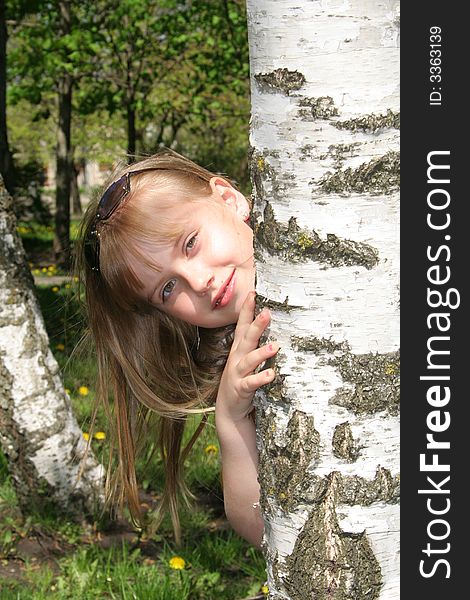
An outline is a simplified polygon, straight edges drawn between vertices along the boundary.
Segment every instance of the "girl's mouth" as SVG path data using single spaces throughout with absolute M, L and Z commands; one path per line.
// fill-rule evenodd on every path
M 226 306 L 230 301 L 233 295 L 235 284 L 236 277 L 235 276 L 235 268 L 230 276 L 223 285 L 219 291 L 216 297 L 213 307 L 214 309 Z

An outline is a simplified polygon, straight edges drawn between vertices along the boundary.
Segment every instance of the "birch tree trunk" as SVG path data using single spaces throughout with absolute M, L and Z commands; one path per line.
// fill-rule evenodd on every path
M 83 465 L 79 464 L 86 448 L 86 442 L 72 412 L 70 400 L 64 389 L 59 373 L 59 368 L 51 352 L 41 313 L 34 292 L 32 279 L 26 264 L 21 242 L 16 232 L 11 198 L 6 191 L 0 177 L 0 439 L 2 449 L 7 459 L 20 507 L 26 511 L 52 505 L 56 511 L 78 518 L 86 514 L 93 514 L 102 502 L 103 488 L 103 470 L 90 451 Z M 83 473 L 77 484 L 77 476 L 82 466 Z
M 261 508 L 266 522 L 263 546 L 267 560 L 270 599 L 313 600 L 329 599 L 386 600 L 399 598 L 398 566 L 399 550 L 399 403 L 398 380 L 399 358 L 399 232 L 398 227 L 399 139 L 399 17 L 397 1 L 248 0 L 252 105 L 251 136 L 254 195 L 253 222 L 257 263 L 257 291 L 262 303 L 271 307 L 273 315 L 270 336 L 282 345 L 276 361 L 278 376 L 269 389 L 256 395 L 260 460 Z

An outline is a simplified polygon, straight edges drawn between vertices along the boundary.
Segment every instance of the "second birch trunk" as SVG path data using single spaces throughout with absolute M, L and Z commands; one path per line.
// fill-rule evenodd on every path
M 49 342 L 39 305 L 36 299 L 31 275 L 27 267 L 21 242 L 15 230 L 15 220 L 12 210 L 12 201 L 0 180 L 0 440 L 20 507 L 27 512 L 32 509 L 39 511 L 50 505 L 57 512 L 79 519 L 86 515 L 92 515 L 103 505 L 104 471 L 90 452 L 82 464 L 86 443 L 73 413 L 70 399 L 64 389 L 57 364 L 49 348 Z M 77 476 L 83 467 L 82 477 Z

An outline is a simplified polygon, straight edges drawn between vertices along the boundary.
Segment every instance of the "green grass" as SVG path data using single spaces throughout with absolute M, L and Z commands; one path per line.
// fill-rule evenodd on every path
M 238 600 L 257 594 L 265 580 L 265 564 L 261 554 L 233 532 L 224 520 L 218 452 L 206 451 L 207 446 L 219 448 L 212 416 L 186 462 L 186 481 L 197 499 L 192 509 L 183 509 L 180 514 L 183 534 L 182 547 L 175 547 L 170 519 L 166 517 L 152 540 L 128 528 L 129 535 L 114 546 L 104 548 L 99 539 L 111 540 L 111 532 L 102 524 L 76 524 L 56 514 L 21 514 L 8 472 L 5 458 L 0 454 L 0 600 L 85 599 L 107 598 L 127 600 Z M 63 372 L 64 387 L 68 389 L 77 419 L 83 431 L 87 431 L 95 392 L 96 366 L 92 357 L 70 355 L 81 335 L 83 325 L 66 283 L 55 286 L 41 285 L 36 289 L 50 338 L 50 346 Z M 137 464 L 139 481 L 148 496 L 155 499 L 161 491 L 163 476 L 162 462 L 157 452 L 144 472 L 144 459 Z M 46 552 L 35 560 L 20 548 L 27 540 L 49 540 L 55 550 Z M 92 439 L 92 450 L 105 463 L 108 452 L 108 437 L 103 440 Z M 173 570 L 168 561 L 176 555 L 185 560 L 185 569 Z M 107 420 L 99 412 L 95 430 L 107 433 Z M 200 421 L 193 417 L 188 424 L 187 438 Z M 8 568 L 17 564 L 20 573 L 13 576 Z
M 34 221 L 20 221 L 17 225 L 17 231 L 21 237 L 28 261 L 34 275 L 50 276 L 55 275 L 69 275 L 58 269 L 55 268 L 54 264 L 52 244 L 54 237 L 54 230 L 53 223 L 45 224 L 38 223 Z M 72 218 L 70 225 L 70 238 L 72 246 L 78 235 L 80 220 L 76 218 Z
M 229 547 L 230 563 L 212 564 L 198 549 L 187 545 L 175 552 L 169 545 L 165 545 L 156 559 L 145 558 L 140 549 L 131 549 L 125 545 L 105 551 L 93 546 L 79 548 L 73 553 L 58 560 L 53 572 L 49 565 L 38 570 L 32 562 L 25 566 L 23 581 L 7 580 L 2 581 L 1 600 L 18 599 L 88 599 L 103 598 L 169 600 L 236 600 L 258 592 L 263 580 L 263 563 L 251 549 L 246 550 L 231 533 L 217 549 L 222 552 Z M 172 569 L 168 561 L 177 555 L 185 560 L 185 568 L 181 570 Z M 253 572 L 247 574 L 244 566 L 248 562 L 252 563 L 251 571 L 256 571 L 257 581 L 253 582 Z

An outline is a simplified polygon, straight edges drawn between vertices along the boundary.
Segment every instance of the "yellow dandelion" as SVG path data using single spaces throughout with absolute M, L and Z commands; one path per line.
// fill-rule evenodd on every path
M 70 289 L 71 288 L 71 284 L 70 283 L 66 283 L 65 286 L 66 289 Z
M 78 282 L 79 280 L 78 276 L 74 276 L 73 279 L 75 282 Z
M 99 431 L 94 434 L 94 438 L 98 440 L 102 440 L 106 439 L 106 433 L 102 431 Z
M 57 293 L 59 291 L 59 287 L 58 286 L 54 286 L 50 289 L 52 289 L 52 292 Z
M 86 396 L 89 394 L 89 388 L 86 386 L 80 386 L 78 389 L 78 391 L 79 395 Z
M 90 436 L 89 437 L 89 433 L 85 432 L 83 432 L 83 434 L 82 434 L 84 439 L 87 441 L 88 441 Z
M 173 556 L 169 561 L 169 566 L 173 569 L 180 570 L 184 569 L 186 565 L 185 560 L 181 557 L 177 556 Z
M 36 269 L 38 268 L 35 269 L 32 271 L 34 275 L 39 275 L 41 273 L 40 269 Z
M 40 270 L 44 273 L 48 272 L 47 271 L 47 268 L 45 267 L 44 267 Z
M 263 585 L 261 589 L 262 593 L 266 595 L 269 593 L 269 589 L 267 585 Z
M 65 349 L 65 345 L 62 343 L 58 343 L 58 345 L 57 343 L 55 347 L 56 349 L 56 350 L 60 351 L 64 351 Z
M 205 453 L 209 455 L 214 454 L 212 455 L 217 455 L 218 451 L 218 447 L 213 444 L 208 444 L 205 449 Z
M 49 272 L 52 272 L 56 270 L 56 266 L 55 265 L 51 265 L 47 268 Z

